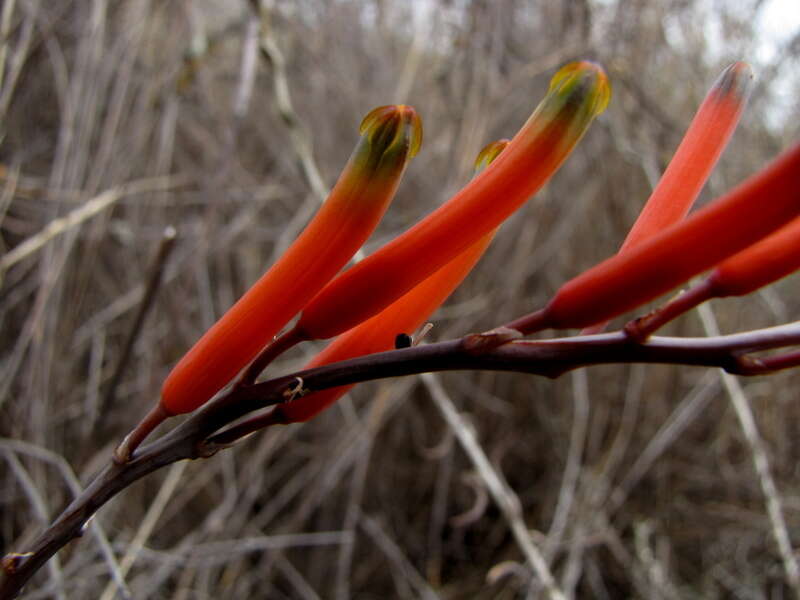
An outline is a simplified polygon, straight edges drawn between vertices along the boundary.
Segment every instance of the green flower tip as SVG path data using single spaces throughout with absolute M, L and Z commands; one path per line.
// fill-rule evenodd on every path
M 712 89 L 722 96 L 732 95 L 736 101 L 741 102 L 747 98 L 752 90 L 754 78 L 753 70 L 749 64 L 741 61 L 737 61 L 728 66 L 719 77 L 715 83 Z
M 571 103 L 582 104 L 587 101 L 590 113 L 594 116 L 601 114 L 606 108 L 609 102 L 611 94 L 611 87 L 607 75 L 601 66 L 591 61 L 577 61 L 568 64 L 561 68 L 550 81 L 549 94 L 555 94 Z
M 478 174 L 491 164 L 508 145 L 511 141 L 507 139 L 501 139 L 488 144 L 481 150 L 476 159 L 474 165 L 475 174 Z
M 384 153 L 400 149 L 404 150 L 405 157 L 409 159 L 416 155 L 420 148 L 423 136 L 421 119 L 414 109 L 407 105 L 388 105 L 375 108 L 364 117 L 359 129 L 360 134 L 368 139 L 374 150 Z

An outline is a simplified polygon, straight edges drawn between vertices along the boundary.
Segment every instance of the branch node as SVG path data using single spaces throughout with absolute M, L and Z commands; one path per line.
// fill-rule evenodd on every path
M 733 365 L 725 370 L 729 373 L 736 375 L 754 375 L 765 374 L 771 371 L 771 370 L 765 361 L 759 358 L 745 354 L 733 356 Z
M 95 514 L 92 514 L 80 527 L 75 536 L 77 538 L 83 537 L 95 517 Z
M 644 343 L 651 334 L 648 327 L 648 322 L 657 312 L 655 309 L 646 315 L 633 319 L 624 325 L 623 332 L 628 340 L 633 343 L 640 344 Z
M 142 420 L 122 441 L 113 452 L 113 462 L 118 465 L 124 465 L 131 460 L 134 452 L 149 434 L 164 421 L 173 415 L 167 411 L 165 407 L 159 401 L 148 413 Z
M 4 572 L 8 575 L 14 575 L 23 563 L 35 553 L 32 552 L 28 552 L 24 553 L 10 553 L 3 557 L 0 563 Z
M 627 337 L 632 341 L 639 343 L 643 343 L 655 332 L 674 319 L 712 298 L 716 295 L 713 279 L 709 278 L 702 281 L 686 290 L 681 290 L 665 304 L 640 317 L 628 322 L 623 329 Z
M 462 343 L 462 349 L 467 353 L 471 355 L 476 356 L 489 352 L 500 346 L 512 341 L 522 338 L 524 335 L 517 330 L 502 326 L 482 333 L 474 334 L 470 334 L 464 337 Z
M 195 454 L 196 458 L 208 459 L 212 457 L 220 451 L 232 446 L 234 444 L 222 444 L 208 441 L 208 440 L 199 441 L 195 446 Z

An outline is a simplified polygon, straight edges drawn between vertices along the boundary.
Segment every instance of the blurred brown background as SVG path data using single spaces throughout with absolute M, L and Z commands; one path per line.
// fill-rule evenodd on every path
M 0 298 L 0 554 L 23 546 L 71 498 L 71 471 L 84 483 L 155 399 L 168 369 L 295 236 L 347 161 L 362 115 L 379 104 L 411 103 L 423 117 L 426 138 L 388 215 L 365 249 L 371 251 L 452 194 L 468 179 L 475 153 L 489 140 L 512 136 L 538 102 L 557 66 L 579 57 L 597 60 L 609 70 L 613 100 L 550 185 L 510 220 L 476 271 L 437 316 L 430 340 L 491 327 L 541 306 L 561 283 L 616 250 L 716 75 L 732 60 L 751 60 L 758 80 L 743 121 L 699 202 L 724 192 L 799 138 L 800 32 L 796 17 L 766 28 L 760 26 L 773 1 L 599 0 L 548 2 L 465 0 L 197 1 L 3 0 L 0 4 L 0 241 L 4 254 Z M 110 545 L 104 549 L 96 534 L 70 545 L 28 588 L 26 598 L 546 598 L 504 513 L 500 511 L 419 378 L 361 385 L 343 402 L 307 425 L 271 430 L 207 461 L 177 465 L 136 484 L 103 509 L 96 520 Z M 580 598 L 788 598 L 800 593 L 790 549 L 775 540 L 800 546 L 798 373 L 725 382 L 717 372 L 667 366 L 596 367 L 552 381 L 502 373 L 451 373 L 438 377 L 491 461 L 518 497 L 521 521 L 565 596 Z M 714 303 L 703 324 L 695 312 L 666 329 L 674 335 L 706 335 L 714 317 L 723 333 L 782 323 L 800 316 L 798 278 L 790 278 L 752 297 Z M 178 232 L 161 287 L 112 398 L 107 396 L 164 229 L 171 224 Z M 766 491 L 731 399 L 750 404 L 777 492 Z M 316 349 L 309 345 L 287 356 L 276 368 L 298 368 Z M 123 565 L 127 590 L 110 583 L 110 553 Z M 49 223 L 90 202 L 82 220 Z M 42 245 L 19 250 L 21 242 L 43 232 Z

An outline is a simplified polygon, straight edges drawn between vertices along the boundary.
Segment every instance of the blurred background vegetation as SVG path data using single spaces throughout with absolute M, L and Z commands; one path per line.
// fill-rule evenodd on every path
M 578 57 L 600 61 L 614 85 L 611 104 L 548 187 L 508 222 L 479 267 L 436 317 L 430 340 L 488 328 L 541 306 L 562 282 L 616 250 L 710 85 L 730 61 L 750 60 L 758 80 L 741 125 L 699 203 L 729 189 L 799 138 L 800 30 L 797 19 L 766 18 L 774 2 L 755 0 L 566 0 L 562 1 L 222 0 L 3 0 L 0 5 L 0 350 L 0 554 L 23 547 L 69 501 L 71 471 L 84 483 L 155 399 L 170 367 L 291 241 L 337 176 L 356 140 L 360 118 L 378 104 L 411 103 L 423 117 L 426 138 L 389 213 L 364 251 L 370 252 L 455 192 L 468 179 L 472 161 L 485 142 L 512 136 L 538 102 L 557 67 Z M 306 425 L 269 430 L 207 461 L 176 465 L 136 484 L 102 510 L 96 521 L 125 570 L 127 591 L 110 583 L 109 551 L 92 535 L 67 547 L 28 587 L 26 598 L 515 598 L 544 597 L 504 519 L 418 378 L 360 385 L 346 400 Z M 785 598 L 800 593 L 780 556 L 753 457 L 719 374 L 701 369 L 621 365 L 591 368 L 553 381 L 503 373 L 449 373 L 439 378 L 520 500 L 521 516 L 565 595 L 579 598 Z M 800 548 L 798 372 L 739 380 L 761 433 L 791 542 Z M 723 333 L 782 323 L 800 317 L 799 280 L 790 278 L 752 297 L 715 302 L 712 310 Z M 112 379 L 136 318 L 156 250 L 170 224 L 178 233 L 153 307 L 139 331 L 118 385 Z M 706 335 L 709 328 L 693 313 L 666 329 L 674 335 Z M 317 348 L 309 345 L 289 354 L 274 370 L 298 368 Z M 82 220 L 52 222 L 91 202 Z M 19 246 L 44 231 L 43 245 Z

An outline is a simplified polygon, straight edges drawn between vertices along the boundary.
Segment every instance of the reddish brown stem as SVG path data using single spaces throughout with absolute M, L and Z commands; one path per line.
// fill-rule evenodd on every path
M 275 425 L 283 425 L 287 424 L 282 412 L 273 407 L 266 412 L 249 418 L 209 438 L 206 444 L 210 447 L 225 447 L 230 445 L 253 433 Z
M 308 339 L 295 326 L 293 328 L 276 337 L 264 348 L 247 368 L 235 385 L 240 386 L 252 385 L 263 371 L 279 356 L 299 343 Z
M 706 279 L 687 290 L 680 293 L 667 303 L 644 316 L 633 320 L 626 324 L 624 328 L 625 333 L 632 339 L 638 342 L 642 342 L 667 323 L 708 300 L 716 296 L 714 285 L 712 279 Z
M 160 401 L 151 409 L 137 426 L 128 434 L 114 451 L 113 458 L 117 464 L 123 464 L 130 461 L 134 451 L 146 439 L 149 434 L 165 420 L 174 415 L 168 412 Z M 252 385 L 264 369 L 278 356 L 304 339 L 302 335 L 295 329 L 291 329 L 273 340 L 270 344 L 265 347 L 243 374 L 236 384 L 236 388 Z
M 541 331 L 550 327 L 549 319 L 546 307 L 537 311 L 524 316 L 509 323 L 503 326 L 505 328 L 516 330 L 525 335 L 529 335 Z
M 739 370 L 740 374 L 749 376 L 754 375 L 762 375 L 769 374 L 775 371 L 800 366 L 800 350 L 767 357 L 758 357 L 742 356 L 739 361 L 740 365 Z
M 160 403 L 157 403 L 145 416 L 142 420 L 123 440 L 116 448 L 113 455 L 114 462 L 118 464 L 123 464 L 130 461 L 135 450 L 147 438 L 150 433 L 164 421 L 172 416 Z

